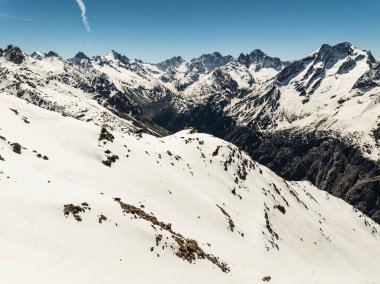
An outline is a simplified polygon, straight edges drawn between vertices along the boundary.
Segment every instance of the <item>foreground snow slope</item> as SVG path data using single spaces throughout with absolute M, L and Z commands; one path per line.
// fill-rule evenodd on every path
M 228 143 L 208 135 L 194 134 L 187 130 L 162 139 L 147 135 L 123 134 L 42 109 L 12 96 L 0 94 L 0 224 L 0 279 L 5 283 L 262 283 L 264 279 L 273 283 L 378 283 L 380 254 L 379 226 L 342 201 L 319 190 L 307 182 L 286 182 L 264 167 L 252 161 L 247 155 Z

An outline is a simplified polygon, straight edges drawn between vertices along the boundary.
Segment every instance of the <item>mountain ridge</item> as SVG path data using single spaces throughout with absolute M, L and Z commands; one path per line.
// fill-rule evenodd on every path
M 158 281 L 167 283 L 192 282 L 244 283 L 248 281 L 282 283 L 304 283 L 306 278 L 311 283 L 369 283 L 378 281 L 379 237 L 380 227 L 353 207 L 304 181 L 298 182 L 286 181 L 255 161 L 234 145 L 210 135 L 197 133 L 191 128 L 163 138 L 143 133 L 136 133 L 80 120 L 40 108 L 12 95 L 1 93 L 0 98 L 0 147 L 1 215 L 3 229 L 0 239 L 1 258 L 5 261 L 0 268 L 3 279 L 11 279 L 12 283 L 39 282 L 69 283 L 78 281 L 96 283 L 124 283 L 126 278 L 143 284 Z
M 371 165 L 379 159 L 379 134 L 378 100 L 379 92 L 378 66 L 369 51 L 358 49 L 347 42 L 333 46 L 323 44 L 320 49 L 303 59 L 279 66 L 278 60 L 268 56 L 257 50 L 253 54 L 250 66 L 230 56 L 224 56 L 219 53 L 206 54 L 189 61 L 177 57 L 161 66 L 130 59 L 116 52 L 81 60 L 75 64 L 57 57 L 29 56 L 14 48 L 12 54 L 1 59 L 0 89 L 44 107 L 84 120 L 102 119 L 99 124 L 112 120 L 115 128 L 124 129 L 134 128 L 138 132 L 144 130 L 159 136 L 176 132 L 188 125 L 232 142 L 249 152 L 253 157 L 271 167 L 286 178 L 294 177 L 311 180 L 315 184 L 349 201 L 375 220 L 380 221 L 380 195 L 376 190 L 378 170 Z M 373 169 L 369 172 L 353 171 L 354 177 L 345 182 L 341 191 L 339 168 L 332 161 L 318 160 L 320 169 L 329 168 L 334 175 L 324 175 L 321 181 L 312 166 L 302 159 L 292 160 L 279 142 L 277 149 L 271 149 L 272 160 L 286 160 L 291 169 L 298 169 L 298 174 L 282 172 L 282 168 L 270 163 L 270 159 L 256 156 L 255 147 L 261 148 L 259 153 L 269 150 L 264 137 L 280 136 L 284 133 L 296 136 L 298 142 L 290 149 L 285 136 L 283 142 L 291 153 L 297 147 L 315 152 L 338 150 L 344 159 L 343 171 L 349 173 L 348 166 L 353 162 L 358 168 Z M 359 176 L 368 176 L 367 184 L 357 198 L 348 198 L 346 194 L 358 186 Z M 327 150 L 318 142 L 316 148 L 309 148 L 307 140 L 320 141 L 320 137 L 341 142 L 327 143 Z M 352 154 L 357 148 L 362 158 L 346 156 L 345 147 L 349 147 Z M 89 117 L 87 109 L 92 109 L 94 102 L 98 110 Z M 76 106 L 77 98 L 86 103 L 90 107 Z M 309 168 L 304 171 L 300 170 L 305 163 Z M 125 119 L 133 122 L 117 123 Z M 102 117 L 99 113 L 107 113 L 106 118 Z M 343 145 L 336 148 L 336 143 Z

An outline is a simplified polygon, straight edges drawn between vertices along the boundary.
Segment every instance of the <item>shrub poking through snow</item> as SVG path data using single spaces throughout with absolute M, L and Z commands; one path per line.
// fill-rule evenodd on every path
M 119 156 L 115 155 L 113 155 L 108 157 L 107 156 L 107 160 L 102 161 L 103 164 L 109 167 L 119 159 Z
M 113 142 L 113 141 L 115 137 L 104 127 L 102 127 L 101 132 L 99 137 L 99 141 L 105 140 L 108 141 Z
M 169 223 L 167 224 L 158 220 L 152 213 L 150 214 L 147 213 L 142 209 L 129 204 L 122 202 L 120 198 L 114 198 L 115 201 L 119 203 L 124 213 L 131 214 L 137 217 L 145 220 L 149 222 L 154 226 L 158 226 L 163 230 L 171 234 L 172 238 L 175 240 L 179 247 L 177 253 L 176 251 L 176 256 L 191 263 L 196 261 L 198 259 L 205 259 L 211 262 L 220 268 L 224 272 L 226 273 L 231 272 L 229 266 L 225 263 L 219 260 L 219 258 L 211 254 L 205 253 L 195 240 L 185 238 L 182 234 L 176 232 L 172 229 L 172 225 Z M 156 245 L 158 246 L 162 238 L 159 234 L 156 238 Z
M 63 211 L 65 216 L 68 217 L 70 214 L 71 213 L 78 222 L 81 222 L 82 220 L 81 216 L 78 214 L 86 211 L 86 209 L 90 210 L 90 208 L 88 204 L 86 203 L 82 203 L 82 206 L 78 206 L 71 204 L 64 205 L 64 209 Z
M 103 221 L 107 221 L 107 217 L 102 214 L 99 216 L 99 220 L 98 221 L 100 225 L 101 223 L 102 225 Z
M 21 154 L 21 148 L 22 148 L 20 144 L 18 143 L 14 143 L 10 145 L 13 147 L 13 152 L 18 153 L 16 154 Z
M 264 277 L 263 277 L 262 281 L 265 282 L 270 282 L 271 280 L 271 276 L 266 276 Z

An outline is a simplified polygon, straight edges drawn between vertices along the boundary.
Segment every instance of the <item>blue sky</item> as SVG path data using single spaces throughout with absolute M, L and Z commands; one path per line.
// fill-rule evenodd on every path
M 247 53 L 258 47 L 268 54 L 289 60 L 301 58 L 317 49 L 323 43 L 333 44 L 345 41 L 351 42 L 358 47 L 371 50 L 377 59 L 380 60 L 380 0 L 199 0 L 83 0 L 91 32 L 85 27 L 79 6 L 76 0 L 0 0 L 0 45 L 4 46 L 10 43 L 18 44 L 25 52 L 54 50 L 66 58 L 72 56 L 78 51 L 83 51 L 90 56 L 104 54 L 113 48 L 131 58 L 137 58 L 151 62 L 157 62 L 176 55 L 190 58 L 215 51 L 236 56 L 241 52 Z

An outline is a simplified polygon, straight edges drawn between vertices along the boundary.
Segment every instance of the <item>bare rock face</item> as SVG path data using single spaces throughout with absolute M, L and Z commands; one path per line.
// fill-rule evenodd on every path
M 359 210 L 366 214 L 379 224 L 380 222 L 380 164 L 365 158 L 359 150 L 352 146 L 336 138 L 331 137 L 328 133 L 293 134 L 288 132 L 280 132 L 271 134 L 256 141 L 255 146 L 251 148 L 250 152 L 253 157 L 273 170 L 283 177 L 290 180 L 309 180 L 319 188 L 328 192 L 335 196 L 344 200 Z M 249 149 L 247 141 L 243 147 Z
M 355 83 L 354 88 L 360 90 L 364 92 L 369 91 L 374 88 L 380 86 L 380 64 L 374 65 L 371 69 L 361 76 L 361 78 Z
M 281 71 L 283 67 L 289 65 L 289 62 L 282 62 L 280 58 L 274 57 L 269 56 L 262 51 L 258 49 L 255 49 L 255 50 L 248 54 L 241 54 L 238 58 L 237 60 L 248 68 L 253 64 L 254 64 L 256 68 L 256 72 L 263 68 L 272 68 L 278 71 Z
M 157 64 L 155 65 L 161 70 L 166 71 L 170 69 L 171 68 L 175 68 L 177 67 L 184 62 L 184 59 L 182 57 L 178 56 L 172 58 Z
M 54 57 L 62 59 L 60 55 L 59 56 L 56 52 L 52 51 L 49 51 L 46 55 L 46 57 Z
M 7 60 L 12 62 L 16 64 L 21 64 L 25 59 L 26 58 L 24 54 L 19 47 L 12 45 L 10 45 L 4 50 L 3 55 Z

